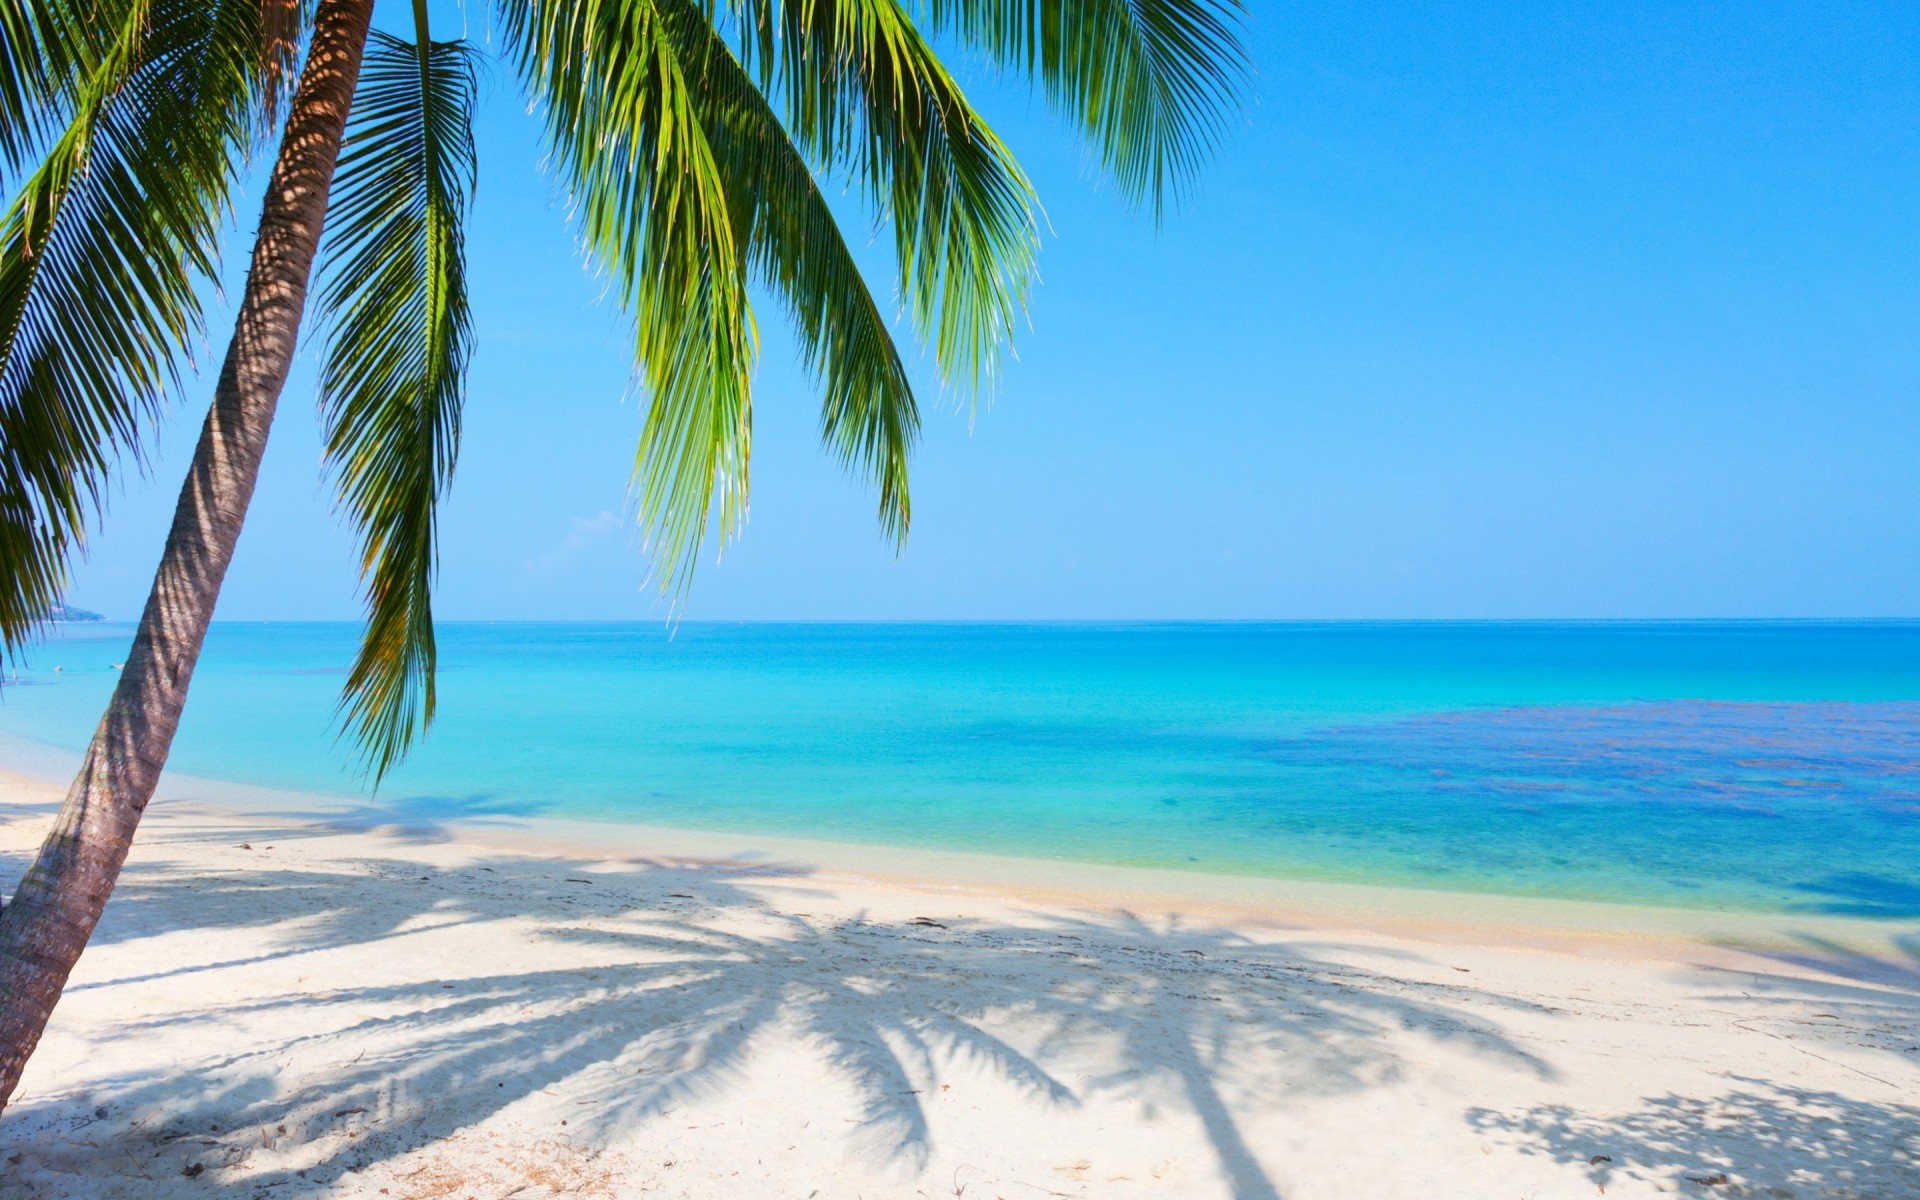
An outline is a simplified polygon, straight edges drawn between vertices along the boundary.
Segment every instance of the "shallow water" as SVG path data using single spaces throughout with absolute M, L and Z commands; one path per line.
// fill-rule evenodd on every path
M 421 752 L 369 797 L 332 720 L 357 630 L 345 624 L 221 624 L 211 634 L 171 766 L 188 774 L 352 797 L 404 819 L 544 815 L 1232 873 L 1673 905 L 1920 917 L 1920 623 L 1392 623 L 1123 625 L 703 625 L 467 624 L 441 627 L 440 718 Z M 0 693 L 0 732 L 78 750 L 97 721 L 132 633 L 126 625 L 65 626 Z

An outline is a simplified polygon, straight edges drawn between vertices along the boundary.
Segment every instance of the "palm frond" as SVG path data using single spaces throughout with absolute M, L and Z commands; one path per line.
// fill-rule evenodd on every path
M 1098 150 L 1107 169 L 1130 198 L 1149 201 L 1158 215 L 1166 199 L 1184 185 L 1212 148 L 1245 83 L 1250 63 L 1239 34 L 1244 9 L 1237 0 L 916 0 L 932 31 L 954 35 L 1002 67 L 1038 81 L 1051 103 L 1077 121 Z
M 822 434 L 827 446 L 876 485 L 882 529 L 898 543 L 904 540 L 910 520 L 908 462 L 920 423 L 916 399 L 887 323 L 858 268 L 813 173 L 741 62 L 689 0 L 682 0 L 668 25 L 683 42 L 682 60 L 697 64 L 687 77 L 733 207 L 733 225 L 744 242 L 753 279 L 782 299 L 800 335 L 805 364 L 822 382 Z
M 106 48 L 76 86 L 69 118 L 0 221 L 0 638 L 9 654 L 20 648 L 61 596 L 70 554 L 82 543 L 89 519 L 100 511 L 110 470 L 121 453 L 139 456 L 142 431 L 176 380 L 177 362 L 201 329 L 196 283 L 213 275 L 220 220 L 228 205 L 235 156 L 251 141 L 260 76 L 259 0 L 146 0 L 117 10 L 123 24 L 102 34 Z
M 848 179 L 892 231 L 900 298 L 946 380 L 971 389 L 991 381 L 1033 284 L 1038 237 L 1032 188 L 1008 149 L 974 109 L 930 46 L 928 35 L 949 35 L 1042 84 L 1051 100 L 1075 116 L 1127 193 L 1160 205 L 1212 145 L 1247 67 L 1237 36 L 1241 0 L 582 0 L 498 0 L 506 42 L 545 118 L 554 160 L 577 207 L 582 241 L 637 322 L 639 363 L 649 405 L 636 474 L 635 494 L 663 584 L 683 587 L 713 512 L 725 536 L 743 515 L 751 420 L 748 374 L 756 344 L 745 280 L 769 286 L 795 316 L 808 364 L 823 379 L 827 442 L 879 484 L 883 525 L 900 537 L 909 521 L 906 462 L 920 418 L 891 336 L 820 193 L 815 174 Z
M 0 161 L 9 177 L 19 169 L 57 126 L 79 83 L 113 46 L 113 31 L 125 31 L 129 14 L 145 0 L 0 0 Z
M 828 172 L 849 174 L 869 204 L 891 222 L 900 291 L 920 336 L 928 343 L 945 378 L 969 389 L 991 382 L 1033 281 L 1038 244 L 1032 187 L 1011 152 L 970 104 L 899 0 L 729 0 L 739 24 L 744 59 L 763 90 L 780 101 L 782 115 L 804 152 Z
M 749 375 L 758 344 L 747 294 L 746 248 L 734 225 L 728 189 L 691 90 L 680 44 L 654 4 L 636 0 L 501 0 L 502 30 L 525 81 L 543 108 L 554 161 L 573 202 L 582 246 L 635 320 L 637 365 L 649 401 L 632 485 L 639 515 L 662 587 L 684 590 L 712 516 L 717 515 L 721 538 L 731 535 L 744 519 L 751 436 Z
M 368 621 L 362 644 L 342 694 L 341 711 L 376 780 L 405 756 L 417 731 L 433 720 L 435 648 L 430 592 L 435 563 L 436 511 L 455 464 L 471 339 L 463 230 L 476 172 L 472 127 L 475 81 L 473 50 L 464 42 L 410 42 L 376 31 L 371 36 L 333 189 L 323 310 L 330 326 L 321 389 L 327 459 L 336 475 L 342 502 L 361 538 Z

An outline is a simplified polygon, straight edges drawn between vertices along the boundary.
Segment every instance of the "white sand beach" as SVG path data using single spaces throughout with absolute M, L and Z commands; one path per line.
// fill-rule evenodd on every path
M 64 1197 L 868 1197 L 1239 1197 L 1520 1200 L 1607 1196 L 1920 1197 L 1920 929 L 1883 922 L 1722 916 L 1298 885 L 1205 895 L 1206 882 L 965 859 L 719 839 L 611 830 L 591 849 L 527 828 L 380 827 L 364 819 L 243 815 L 231 804 L 196 803 L 177 786 L 151 810 L 131 863 L 0 1131 L 0 1195 Z M 0 847 L 11 879 L 43 834 L 58 791 L 13 778 L 0 789 Z

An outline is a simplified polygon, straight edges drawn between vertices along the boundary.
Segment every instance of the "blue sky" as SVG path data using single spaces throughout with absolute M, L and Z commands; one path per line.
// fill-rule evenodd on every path
M 686 609 L 692 619 L 1920 616 L 1920 22 L 1914 4 L 1740 3 L 1282 6 L 1253 2 L 1254 95 L 1192 199 L 1157 228 L 1103 185 L 1068 132 L 1021 88 L 966 70 L 975 99 L 1022 156 L 1048 208 L 1041 286 L 1000 388 L 975 414 L 927 381 L 928 431 L 915 465 L 915 533 L 900 557 L 879 537 L 870 494 L 818 449 L 816 402 L 774 308 L 763 306 L 751 517 L 743 538 L 703 565 Z M 478 337 L 460 474 L 445 513 L 438 613 L 447 618 L 658 618 L 664 611 L 623 513 L 640 410 L 628 394 L 628 336 L 573 252 L 563 205 L 540 172 L 536 127 L 504 68 L 488 84 L 478 199 L 470 237 Z M 320 477 L 311 345 L 289 387 L 220 616 L 232 619 L 350 618 L 359 612 L 352 550 Z M 211 384 L 201 380 L 178 405 L 148 479 L 128 480 L 71 591 L 72 602 L 121 618 L 137 614 Z M 223 306 L 209 330 L 217 348 L 231 329 Z

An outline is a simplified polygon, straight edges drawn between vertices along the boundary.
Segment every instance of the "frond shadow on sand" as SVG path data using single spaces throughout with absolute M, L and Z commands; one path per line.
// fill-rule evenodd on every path
M 183 1188 L 178 1157 L 205 1164 L 184 1196 L 321 1196 L 343 1179 L 455 1135 L 531 1096 L 560 1089 L 577 1102 L 576 1133 L 644 1128 L 686 1098 L 721 1094 L 750 1070 L 750 1048 L 767 1033 L 794 1035 L 859 1103 L 847 1153 L 887 1160 L 909 1176 L 925 1167 L 935 1134 L 926 1096 L 955 1061 L 986 1071 L 1042 1107 L 1072 1108 L 1099 1094 L 1187 1112 L 1203 1128 L 1227 1192 L 1251 1200 L 1281 1195 L 1235 1114 L 1246 1095 L 1362 1089 L 1395 1080 L 1403 1069 L 1387 1035 L 1432 1039 L 1489 1062 L 1550 1078 L 1553 1070 L 1471 1010 L 1526 1003 L 1460 986 L 1421 985 L 1221 931 L 1117 914 L 909 925 L 856 915 L 815 918 L 768 901 L 785 876 L 778 865 L 597 864 L 497 855 L 451 869 L 383 858 L 326 870 L 130 870 L 115 899 L 105 938 L 132 941 L 161 932 L 186 893 L 232 928 L 270 928 L 278 938 L 275 960 L 371 946 L 402 954 L 405 937 L 426 927 L 529 920 L 546 944 L 584 951 L 594 965 L 256 995 L 149 1015 L 130 1012 L 115 1037 L 186 1026 L 207 1046 L 231 1046 L 171 1075 L 116 1074 L 84 1095 L 46 1095 L 9 1114 L 0 1149 L 22 1157 L 0 1172 L 86 1172 L 88 1162 L 149 1163 L 154 1197 Z M 324 1038 L 340 1064 L 291 1085 L 279 1078 L 280 1064 Z M 79 985 L 108 991 L 233 965 L 187 962 Z M 363 902 L 371 885 L 400 881 L 414 902 L 382 913 Z M 1097 1042 L 1117 1067 L 1095 1077 L 1059 1066 Z M 222 1035 L 265 1015 L 278 1033 L 263 1041 Z M 364 1015 L 344 1029 L 321 1015 L 332 1004 Z M 6 1135 L 28 1124 L 45 1134 L 13 1151 Z M 277 1139 L 304 1147 L 300 1155 L 263 1153 Z M 1003 1033 L 1007 1013 L 1034 1035 L 1017 1039 Z
M 1593 1186 L 1634 1195 L 1651 1188 L 1724 1196 L 1831 1197 L 1883 1200 L 1920 1196 L 1920 1104 L 1866 1101 L 1834 1092 L 1735 1076 L 1731 1092 L 1709 1098 L 1664 1095 L 1645 1099 L 1639 1108 L 1611 1114 L 1586 1114 L 1565 1106 L 1547 1106 L 1512 1115 L 1475 1109 L 1469 1119 L 1482 1134 L 1518 1141 L 1524 1154 L 1543 1154 L 1582 1165 Z

